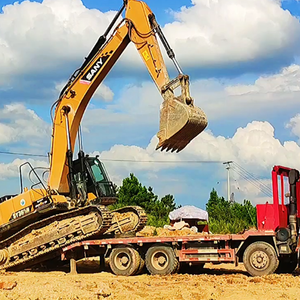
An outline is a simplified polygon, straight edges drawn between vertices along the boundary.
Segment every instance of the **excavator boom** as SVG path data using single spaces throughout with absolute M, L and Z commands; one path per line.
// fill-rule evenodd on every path
M 176 151 L 180 151 L 207 126 L 206 115 L 195 106 L 189 92 L 189 77 L 182 72 L 174 54 L 149 8 L 144 2 L 135 0 L 126 0 L 105 33 L 99 39 L 80 68 L 76 70 L 62 91 L 59 98 L 54 104 L 55 111 L 53 121 L 52 143 L 49 180 L 47 188 L 29 162 L 21 166 L 27 165 L 36 176 L 38 181 L 30 189 L 21 187 L 21 193 L 17 195 L 10 195 L 0 198 L 0 270 L 7 269 L 24 268 L 34 264 L 48 260 L 58 255 L 61 248 L 92 236 L 104 236 L 131 235 L 139 231 L 146 225 L 147 217 L 143 209 L 136 206 L 128 206 L 112 211 L 106 207 L 117 201 L 115 188 L 98 157 L 90 157 L 83 152 L 79 128 L 83 115 L 90 100 L 99 85 L 131 41 L 136 47 L 163 99 L 158 136 L 159 142 L 157 149 Z M 179 75 L 174 79 L 170 80 L 156 37 L 159 37 L 170 58 L 174 63 Z M 73 159 L 74 146 L 79 132 L 79 150 L 78 159 Z M 181 86 L 181 96 L 175 97 L 174 90 Z M 125 17 L 118 25 L 117 22 L 125 9 Z M 108 35 L 114 27 L 113 34 Z
M 157 149 L 176 151 L 180 151 L 195 137 L 204 130 L 207 125 L 207 120 L 203 111 L 195 106 L 189 92 L 189 77 L 183 74 L 174 54 L 155 19 L 154 15 L 145 2 L 134 0 L 127 0 L 103 36 L 101 36 L 82 66 L 73 75 L 61 94 L 59 99 L 56 103 L 52 140 L 51 160 L 49 182 L 50 189 L 63 193 L 69 193 L 69 180 L 70 172 L 66 155 L 72 156 L 79 127 L 82 117 L 91 98 L 99 85 L 104 79 L 130 42 L 134 43 L 153 80 L 162 96 L 163 100 L 160 116 L 160 128 L 158 134 L 159 142 Z M 156 36 L 160 38 L 169 56 L 172 60 L 179 73 L 177 78 L 170 80 Z M 115 28 L 112 35 L 107 39 L 108 33 L 118 20 L 124 9 L 126 10 L 125 17 Z M 180 97 L 175 97 L 174 90 L 181 86 L 181 93 Z

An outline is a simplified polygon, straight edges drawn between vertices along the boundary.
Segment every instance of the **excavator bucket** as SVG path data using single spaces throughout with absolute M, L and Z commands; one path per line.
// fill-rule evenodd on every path
M 159 149 L 169 151 L 169 150 L 179 152 L 185 148 L 189 142 L 193 139 L 205 129 L 208 123 L 207 118 L 204 112 L 199 108 L 194 106 L 192 102 L 190 104 L 186 104 L 179 98 L 168 99 L 169 100 L 164 101 L 163 106 L 160 113 L 160 129 L 157 135 L 159 139 L 158 145 L 156 149 Z

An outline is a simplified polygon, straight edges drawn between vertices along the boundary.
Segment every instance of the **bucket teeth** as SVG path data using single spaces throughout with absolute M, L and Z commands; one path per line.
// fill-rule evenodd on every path
M 161 149 L 161 151 L 165 151 L 163 150 L 174 152 L 174 151 L 179 152 L 185 148 L 189 143 L 193 139 L 203 131 L 206 127 L 208 123 L 205 113 L 199 108 L 192 105 L 188 105 L 184 103 L 178 99 L 174 98 L 174 99 L 165 101 L 161 110 L 160 119 L 160 130 L 157 135 L 159 140 L 156 150 Z

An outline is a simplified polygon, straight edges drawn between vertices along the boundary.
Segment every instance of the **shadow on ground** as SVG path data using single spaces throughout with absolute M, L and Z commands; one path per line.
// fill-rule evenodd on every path
M 212 268 L 206 267 L 206 265 L 202 266 L 196 265 L 190 266 L 186 264 L 180 267 L 178 274 L 183 274 L 200 275 L 204 274 L 209 275 L 229 275 L 240 274 L 248 276 L 250 275 L 246 271 L 232 268 L 233 269 L 224 268 L 220 266 L 220 268 L 216 265 Z M 106 260 L 105 269 L 101 268 L 99 259 L 95 257 L 96 258 L 89 258 L 81 260 L 77 262 L 77 272 L 80 274 L 88 274 L 104 272 L 111 272 L 108 260 Z M 71 272 L 70 271 L 69 262 L 56 262 L 50 261 L 46 263 L 35 267 L 28 270 L 29 271 L 42 272 L 55 271 L 59 271 L 67 273 Z M 149 274 L 145 267 L 141 274 Z

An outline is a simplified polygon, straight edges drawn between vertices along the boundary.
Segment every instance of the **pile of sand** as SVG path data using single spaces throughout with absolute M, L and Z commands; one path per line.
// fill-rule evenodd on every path
M 152 226 L 146 226 L 145 228 L 136 234 L 139 237 L 150 237 L 154 236 L 163 237 L 185 236 L 197 235 L 197 236 L 201 235 L 205 235 L 208 233 L 196 233 L 192 230 L 188 228 L 184 228 L 180 230 L 172 230 L 161 228 L 156 228 Z

